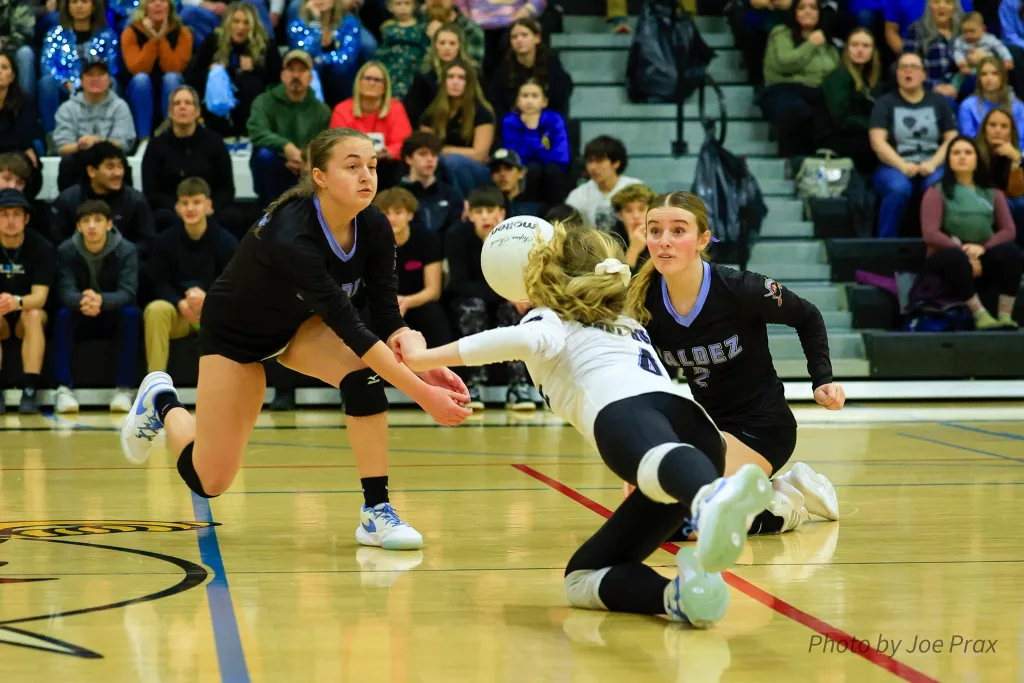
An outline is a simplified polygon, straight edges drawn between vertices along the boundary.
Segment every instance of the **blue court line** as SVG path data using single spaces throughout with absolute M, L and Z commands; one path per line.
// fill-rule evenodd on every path
M 948 427 L 961 430 L 999 437 L 1008 439 L 1024 441 L 1024 435 L 1012 433 L 990 430 L 949 422 L 943 422 L 942 425 Z
M 215 527 L 210 526 L 198 530 L 198 543 L 202 562 L 214 571 L 214 576 L 206 587 L 222 683 L 250 683 L 250 678 L 246 663 L 235 613 Z M 213 522 L 212 512 L 208 500 L 192 493 L 192 504 L 196 521 Z
M 897 433 L 902 437 L 926 442 L 949 447 L 961 450 L 985 455 L 1024 464 L 1024 459 L 1016 458 L 988 451 L 972 448 L 965 446 L 936 439 L 903 433 Z

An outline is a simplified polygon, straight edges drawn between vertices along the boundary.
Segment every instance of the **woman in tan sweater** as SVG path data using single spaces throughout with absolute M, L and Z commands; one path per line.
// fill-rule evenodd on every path
M 154 118 L 154 97 L 159 95 L 161 115 L 166 118 L 170 94 L 179 86 L 184 84 L 183 74 L 192 56 L 193 38 L 188 28 L 182 24 L 171 0 L 141 0 L 130 24 L 121 35 L 122 54 L 130 79 L 127 88 L 127 97 L 134 115 L 137 135 L 140 141 L 151 136 Z M 154 82 L 161 83 L 158 94 Z

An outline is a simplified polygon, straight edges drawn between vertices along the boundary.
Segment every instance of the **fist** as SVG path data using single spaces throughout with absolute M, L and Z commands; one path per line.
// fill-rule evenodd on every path
M 818 387 L 814 392 L 814 398 L 817 403 L 829 410 L 838 410 L 842 409 L 845 403 L 845 392 L 839 383 L 830 383 Z

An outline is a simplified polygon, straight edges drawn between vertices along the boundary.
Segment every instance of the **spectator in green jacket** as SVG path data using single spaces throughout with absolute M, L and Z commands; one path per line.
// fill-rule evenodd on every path
M 766 88 L 761 97 L 760 104 L 763 113 L 776 129 L 780 154 L 785 157 L 813 153 L 813 137 L 806 134 L 814 122 L 815 107 L 821 100 L 820 84 L 840 63 L 839 54 L 820 26 L 820 11 L 819 0 L 795 0 L 784 24 L 776 27 L 770 32 L 764 63 L 764 80 Z
M 853 30 L 848 37 L 841 64 L 827 76 L 821 87 L 827 114 L 820 123 L 816 132 L 818 141 L 817 146 L 831 149 L 839 156 L 852 158 L 857 170 L 866 175 L 872 175 L 879 161 L 871 146 L 868 133 L 870 116 L 881 86 L 881 61 L 873 35 L 869 29 L 860 27 Z
M 305 165 L 305 148 L 316 135 L 328 127 L 332 110 L 317 98 L 310 86 L 312 79 L 312 57 L 302 50 L 292 50 L 285 55 L 281 76 L 281 83 L 272 87 L 257 97 L 253 103 L 247 126 L 253 150 L 250 162 L 255 191 L 264 207 L 297 182 Z

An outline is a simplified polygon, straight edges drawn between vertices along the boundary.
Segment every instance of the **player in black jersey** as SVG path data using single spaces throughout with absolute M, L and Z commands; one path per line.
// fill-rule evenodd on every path
M 247 440 L 262 408 L 266 385 L 262 361 L 272 357 L 293 370 L 341 388 L 344 398 L 347 430 L 366 498 L 356 536 L 360 543 L 392 549 L 421 548 L 422 536 L 398 518 L 387 499 L 387 402 L 381 378 L 414 399 L 441 425 L 457 425 L 472 412 L 462 406 L 470 400 L 464 384 L 447 368 L 418 376 L 396 359 L 403 343 L 422 335 L 408 329 L 398 311 L 394 234 L 385 216 L 371 204 L 377 189 L 375 147 L 368 135 L 339 127 L 319 134 L 309 145 L 309 170 L 304 181 L 271 204 L 259 224 L 247 232 L 234 257 L 205 298 L 200 329 L 201 354 L 195 419 L 180 404 L 169 376 L 152 372 L 144 381 L 121 433 L 122 446 L 129 461 L 145 462 L 157 432 L 166 428 L 169 445 L 178 456 L 178 471 L 193 492 L 206 498 L 218 495 L 228 489 L 241 464 Z M 373 323 L 367 328 L 356 310 L 365 301 Z
M 744 464 L 753 463 L 772 476 L 788 462 L 796 445 L 796 420 L 785 399 L 784 388 L 774 368 L 768 344 L 767 324 L 784 324 L 796 329 L 806 357 L 816 402 L 830 410 L 840 410 L 846 401 L 842 386 L 833 382 L 826 329 L 818 308 L 768 277 L 711 264 L 700 257 L 712 241 L 706 209 L 700 198 L 685 191 L 658 196 L 647 213 L 647 241 L 651 257 L 631 283 L 630 302 L 634 316 L 645 326 L 666 367 L 681 367 L 696 401 L 703 406 L 725 435 L 727 442 L 726 475 L 734 473 Z M 791 471 L 774 479 L 772 505 L 754 521 L 750 533 L 769 533 L 794 530 L 812 514 L 831 520 L 838 520 L 838 504 L 832 483 L 803 463 L 796 463 Z

